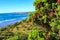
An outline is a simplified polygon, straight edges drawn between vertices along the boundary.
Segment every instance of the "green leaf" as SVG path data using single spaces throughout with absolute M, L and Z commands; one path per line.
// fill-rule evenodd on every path
M 57 34 L 56 33 L 52 33 L 53 38 L 54 37 L 57 37 Z
M 60 11 L 60 6 L 59 4 L 57 10 Z
M 29 17 L 25 20 L 28 21 L 29 21 L 30 17 Z
M 44 38 L 38 37 L 38 40 L 44 40 Z
M 46 7 L 50 5 L 48 3 L 44 3 L 44 4 Z
M 56 4 L 52 3 L 52 7 L 53 6 Z
M 48 0 L 41 0 L 42 2 L 46 2 Z
M 44 19 L 48 16 L 45 15 L 41 18 Z
M 43 10 L 45 8 L 41 7 L 40 6 L 40 10 Z
M 15 37 L 12 37 L 8 39 L 5 40 L 17 40 L 18 38 L 18 36 L 13 36 Z
M 59 26 L 58 24 L 57 29 L 60 29 L 60 25 Z
M 60 11 L 59 10 L 58 15 L 60 15 Z
M 46 17 L 48 16 L 45 15 L 41 18 L 44 19 L 44 23 L 46 23 Z

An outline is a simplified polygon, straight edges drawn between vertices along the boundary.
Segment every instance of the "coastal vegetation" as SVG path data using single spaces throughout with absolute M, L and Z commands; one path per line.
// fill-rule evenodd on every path
M 16 24 L 8 25 L 7 27 L 3 28 L 0 29 L 0 40 L 60 40 L 60 0 L 36 0 L 34 1 L 35 11 L 34 12 L 30 12 L 29 17 L 24 20 L 23 20 L 20 22 L 14 23 Z

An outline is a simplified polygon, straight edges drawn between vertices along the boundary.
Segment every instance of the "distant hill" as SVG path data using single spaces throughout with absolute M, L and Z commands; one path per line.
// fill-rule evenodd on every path
M 22 14 L 26 13 L 30 13 L 28 12 L 15 12 L 18 13 L 24 13 Z

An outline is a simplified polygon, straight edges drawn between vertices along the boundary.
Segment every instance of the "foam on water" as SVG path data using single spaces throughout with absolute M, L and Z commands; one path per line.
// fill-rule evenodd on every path
M 14 14 L 0 14 L 0 27 L 3 27 L 8 25 L 13 24 L 17 22 L 19 22 L 23 20 L 28 17 L 28 14 L 18 14 L 12 13 Z
M 17 19 L 9 19 L 11 20 L 6 20 L 0 21 L 0 23 L 8 21 L 12 21 Z

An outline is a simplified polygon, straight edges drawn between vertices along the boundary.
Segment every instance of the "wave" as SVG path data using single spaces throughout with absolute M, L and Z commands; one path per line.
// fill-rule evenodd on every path
M 17 22 L 21 22 L 23 20 L 27 18 L 28 17 L 21 17 L 23 18 L 18 18 L 6 20 L 0 21 L 0 27 L 5 27 L 5 26 L 13 24 Z
M 0 23 L 8 21 L 12 21 L 17 19 L 9 19 L 11 20 L 6 20 L 0 21 Z
M 13 19 L 12 19 L 0 21 L 0 23 L 11 21 L 19 20 L 17 21 L 21 20 L 20 21 L 25 19 L 26 18 L 28 17 L 21 17 L 23 18 Z

